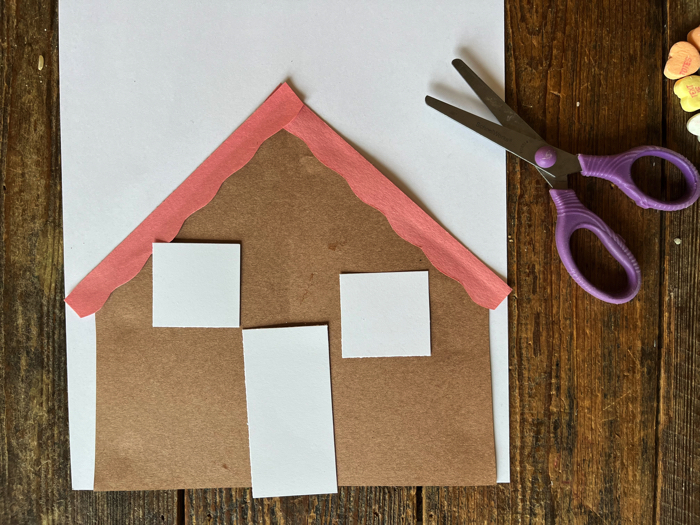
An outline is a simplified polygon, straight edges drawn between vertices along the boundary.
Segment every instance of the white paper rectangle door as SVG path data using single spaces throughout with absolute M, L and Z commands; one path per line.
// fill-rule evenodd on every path
M 243 330 L 243 340 L 253 496 L 257 498 L 337 493 L 337 482 L 332 408 L 328 328 L 324 325 Z

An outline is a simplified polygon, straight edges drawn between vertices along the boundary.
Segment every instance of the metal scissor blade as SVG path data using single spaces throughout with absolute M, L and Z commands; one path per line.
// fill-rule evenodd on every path
M 577 157 L 554 147 L 557 157 L 557 162 L 553 167 L 546 170 L 539 167 L 535 160 L 535 153 L 541 148 L 549 145 L 540 138 L 533 138 L 487 120 L 427 95 L 425 101 L 431 107 L 485 137 L 536 167 L 548 184 L 554 188 L 561 189 L 567 188 L 567 175 L 581 170 Z
M 521 133 L 531 138 L 536 139 L 543 140 L 535 130 L 531 127 L 490 88 L 465 62 L 460 59 L 455 59 L 451 63 L 459 73 L 502 125 L 510 129 Z M 554 179 L 551 175 L 541 168 L 537 167 L 538 173 L 553 187 L 563 189 L 568 186 L 568 180 L 558 181 Z
M 427 95 L 425 101 L 429 106 L 487 138 L 521 158 L 535 165 L 534 154 L 539 148 L 547 145 L 543 140 L 529 137 L 465 111 Z
M 464 62 L 460 59 L 455 59 L 451 63 L 463 78 L 501 124 L 505 127 L 534 139 L 542 140 L 543 139 L 513 110 Z

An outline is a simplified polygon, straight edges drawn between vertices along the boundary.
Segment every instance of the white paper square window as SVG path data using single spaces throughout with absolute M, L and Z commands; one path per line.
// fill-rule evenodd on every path
M 240 327 L 240 244 L 181 243 L 153 243 L 153 327 Z
M 410 272 L 340 274 L 342 357 L 375 357 L 430 356 L 430 316 L 428 271 L 423 271 Z

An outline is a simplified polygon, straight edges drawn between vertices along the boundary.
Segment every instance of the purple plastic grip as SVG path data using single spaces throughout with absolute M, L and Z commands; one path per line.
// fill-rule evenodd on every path
M 700 176 L 695 166 L 685 157 L 669 149 L 655 146 L 641 146 L 620 154 L 608 156 L 592 156 L 579 154 L 578 158 L 582 169 L 582 175 L 604 179 L 614 183 L 639 206 L 643 208 L 650 208 L 665 211 L 674 211 L 684 209 L 696 202 L 700 196 Z M 655 199 L 643 193 L 635 184 L 631 175 L 631 166 L 638 159 L 645 156 L 654 156 L 669 161 L 679 168 L 683 175 L 686 183 L 686 192 L 682 197 L 674 201 L 666 202 Z
M 634 256 L 629 250 L 621 237 L 616 234 L 596 215 L 585 207 L 579 200 L 573 190 L 557 190 L 551 189 L 550 193 L 557 210 L 557 221 L 555 235 L 557 249 L 563 264 L 574 281 L 582 287 L 586 292 L 603 301 L 614 304 L 626 303 L 635 297 L 641 286 L 641 272 L 638 264 Z M 597 288 L 584 277 L 579 270 L 571 254 L 570 241 L 573 232 L 582 228 L 587 229 L 595 234 L 609 252 L 623 267 L 627 275 L 627 286 L 623 291 L 616 293 L 608 293 Z

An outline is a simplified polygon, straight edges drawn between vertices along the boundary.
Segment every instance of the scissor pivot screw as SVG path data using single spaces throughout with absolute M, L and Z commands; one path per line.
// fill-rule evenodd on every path
M 535 161 L 538 166 L 542 168 L 550 168 L 556 163 L 557 157 L 556 151 L 553 147 L 549 146 L 543 146 L 537 150 L 535 154 Z

